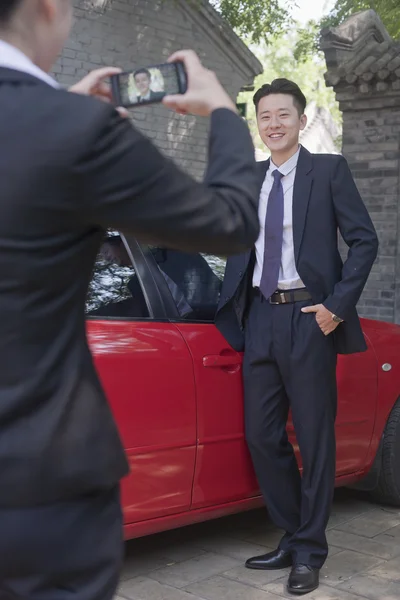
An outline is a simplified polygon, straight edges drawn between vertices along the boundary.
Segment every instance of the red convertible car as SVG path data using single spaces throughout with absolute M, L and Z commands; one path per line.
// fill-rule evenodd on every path
M 242 356 L 230 347 L 213 323 L 224 271 L 224 261 L 215 257 L 189 254 L 141 245 L 133 238 L 110 234 L 102 248 L 97 261 L 87 300 L 87 331 L 95 362 L 115 416 L 131 467 L 130 475 L 123 481 L 122 489 L 126 538 L 136 537 L 259 506 L 262 502 L 244 437 L 241 366 Z M 337 425 L 337 486 L 352 485 L 372 492 L 379 501 L 400 506 L 400 326 L 371 320 L 363 320 L 363 327 L 368 346 L 366 353 L 339 357 L 337 373 L 339 393 Z M 292 425 L 289 421 L 288 428 L 300 462 Z

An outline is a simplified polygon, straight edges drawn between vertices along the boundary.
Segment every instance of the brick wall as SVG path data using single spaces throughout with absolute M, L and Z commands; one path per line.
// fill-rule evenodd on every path
M 204 3 L 201 11 L 195 8 L 186 0 L 75 0 L 75 22 L 72 35 L 54 69 L 55 76 L 62 85 L 69 86 L 93 69 L 105 65 L 117 66 L 124 70 L 164 62 L 173 51 L 184 48 L 192 48 L 198 52 L 207 66 L 215 71 L 233 98 L 236 98 L 242 86 L 250 83 L 261 68 L 258 62 L 232 33 L 226 31 L 226 37 L 221 34 L 221 23 L 216 14 Z M 179 164 L 199 179 L 203 174 L 206 160 L 208 123 L 206 119 L 178 116 L 159 106 L 150 106 L 131 111 L 134 124 L 156 143 L 164 153 L 174 158 Z
M 399 290 L 396 286 L 396 281 L 400 281 L 400 267 L 398 263 L 400 234 L 399 227 L 400 167 L 400 96 L 399 99 L 399 108 L 382 108 L 378 110 L 356 110 L 344 112 L 343 152 L 349 162 L 357 185 L 372 218 L 380 240 L 379 254 L 358 307 L 363 316 L 390 321 L 400 322 Z

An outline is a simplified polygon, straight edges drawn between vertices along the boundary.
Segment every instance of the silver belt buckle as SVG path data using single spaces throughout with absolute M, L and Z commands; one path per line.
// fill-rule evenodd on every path
M 278 305 L 287 303 L 284 292 L 276 292 L 272 295 L 276 295 L 276 294 L 280 297 L 281 301 L 282 302 L 274 302 L 271 300 L 272 296 L 269 299 L 269 303 L 273 305 Z

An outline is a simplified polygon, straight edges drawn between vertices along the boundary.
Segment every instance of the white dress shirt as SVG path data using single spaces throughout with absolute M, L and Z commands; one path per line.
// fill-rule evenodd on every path
M 274 179 L 272 173 L 277 169 L 283 174 L 282 183 L 284 194 L 284 214 L 282 255 L 279 275 L 278 288 L 283 290 L 288 289 L 296 289 L 305 287 L 299 276 L 296 269 L 294 252 L 293 231 L 293 191 L 297 165 L 300 151 L 300 146 L 298 151 L 286 162 L 278 168 L 271 160 L 261 191 L 259 205 L 260 234 L 255 246 L 256 256 L 256 262 L 253 275 L 253 287 L 260 287 L 264 256 L 265 236 L 265 223 L 267 210 L 268 200 L 272 187 Z
M 149 90 L 144 96 L 140 95 L 138 97 L 138 102 L 149 101 L 151 97 L 151 91 Z
M 50 76 L 33 63 L 25 54 L 15 47 L 8 43 L 0 39 L 0 67 L 3 67 L 20 71 L 31 75 L 42 80 L 54 88 L 60 88 L 59 84 Z

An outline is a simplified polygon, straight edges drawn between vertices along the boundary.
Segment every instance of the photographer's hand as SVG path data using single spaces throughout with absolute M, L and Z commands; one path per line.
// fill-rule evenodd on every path
M 69 91 L 75 93 L 92 96 L 108 103 L 112 103 L 112 92 L 109 84 L 104 81 L 112 75 L 115 75 L 121 73 L 121 69 L 112 67 L 106 67 L 94 70 L 91 72 L 76 84 L 69 88 Z M 128 111 L 123 108 L 117 108 L 117 109 L 121 116 L 126 117 L 129 115 Z
M 237 112 L 236 106 L 220 83 L 215 73 L 205 68 L 196 53 L 193 50 L 177 51 L 169 58 L 169 62 L 183 62 L 187 73 L 188 81 L 188 89 L 186 93 L 181 95 L 166 96 L 163 100 L 164 105 L 180 114 L 185 114 L 190 113 L 199 116 L 208 116 L 215 110 L 219 108 L 225 108 Z

